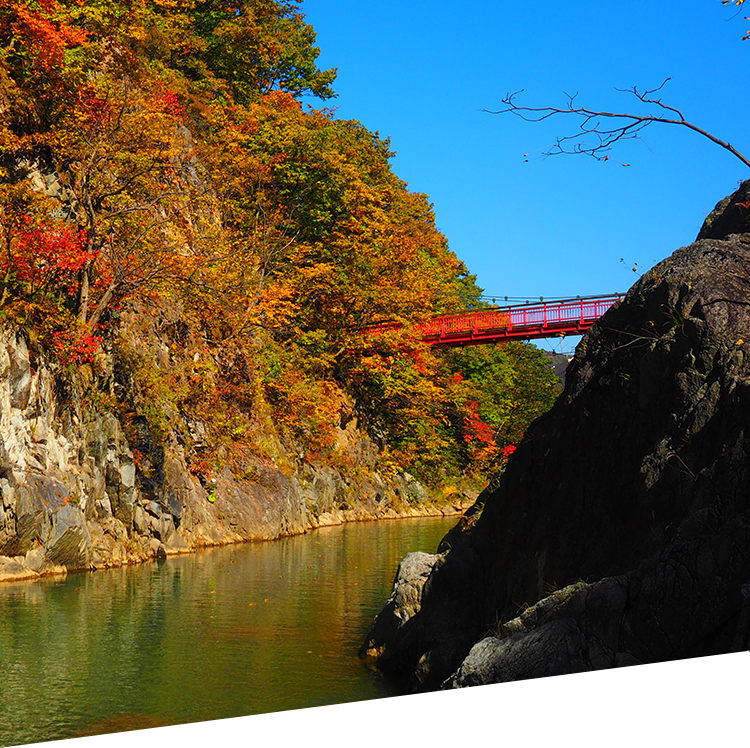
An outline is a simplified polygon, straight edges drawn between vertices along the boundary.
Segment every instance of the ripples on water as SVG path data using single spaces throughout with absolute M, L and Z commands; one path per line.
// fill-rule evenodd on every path
M 413 549 L 432 552 L 456 518 L 427 518 L 367 523 L 353 523 L 275 541 L 227 547 L 135 567 L 0 585 L 0 744 L 8 745 L 361 700 L 392 695 L 388 685 L 358 659 L 357 652 L 373 619 L 388 595 L 399 560 Z

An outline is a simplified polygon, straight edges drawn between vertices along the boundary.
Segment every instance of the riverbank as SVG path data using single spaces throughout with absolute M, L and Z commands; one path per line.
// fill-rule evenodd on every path
M 154 431 L 152 401 L 119 368 L 118 358 L 112 354 L 97 369 L 63 370 L 20 332 L 6 327 L 0 331 L 0 580 L 34 579 L 68 572 L 121 567 L 210 547 L 303 534 L 311 529 L 348 522 L 457 513 L 472 503 L 477 493 L 471 482 L 440 476 L 439 487 L 430 490 L 390 458 L 359 424 L 352 402 L 341 402 L 330 429 L 332 442 L 328 454 L 312 453 L 276 428 L 270 415 L 260 406 L 256 409 L 252 444 L 234 453 L 227 447 L 218 448 L 210 461 L 201 456 L 211 453 L 206 445 L 208 426 L 177 411 L 161 412 L 167 424 Z M 161 338 L 128 328 L 128 339 L 156 346 Z M 123 328 L 138 315 L 121 313 Z
M 327 512 L 316 518 L 311 518 L 311 529 L 316 529 L 320 527 L 340 525 L 351 521 L 378 521 L 382 520 L 426 517 L 453 516 L 459 516 L 474 504 L 474 500 L 442 505 L 428 505 L 408 507 L 398 510 L 392 508 L 384 509 L 381 513 L 372 514 L 361 508 L 331 512 Z
M 242 544 L 256 540 L 276 540 L 306 533 L 320 528 L 338 526 L 353 522 L 377 522 L 400 519 L 460 516 L 473 504 L 473 500 L 454 495 L 452 502 L 398 507 L 384 507 L 372 512 L 361 505 L 351 509 L 326 511 L 318 516 L 310 515 L 306 529 L 280 534 L 276 538 L 258 537 L 212 540 L 208 538 L 193 546 L 174 544 L 166 545 L 158 541 L 149 543 L 147 553 L 141 549 L 118 558 L 115 562 L 91 563 L 88 569 L 70 569 L 63 565 L 40 565 L 38 560 L 43 559 L 43 548 L 35 549 L 23 555 L 9 556 L 0 556 L 0 582 L 29 581 L 83 571 L 94 571 L 136 565 L 160 558 L 190 554 L 207 548 Z

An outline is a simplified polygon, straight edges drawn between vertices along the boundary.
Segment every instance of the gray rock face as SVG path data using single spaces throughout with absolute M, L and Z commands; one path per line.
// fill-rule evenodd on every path
M 31 370 L 28 350 L 25 340 L 22 338 L 17 340 L 14 346 L 9 347 L 9 374 L 10 404 L 12 408 L 24 409 L 28 405 L 31 389 Z
M 715 238 L 722 239 L 732 234 L 740 234 L 750 232 L 750 181 L 745 181 L 736 192 L 720 201 L 706 219 L 698 235 L 698 240 Z
M 442 555 L 414 552 L 405 557 L 401 562 L 397 571 L 392 593 L 382 610 L 375 620 L 364 644 L 360 650 L 360 657 L 364 659 L 376 659 L 384 657 L 381 664 L 391 658 L 402 661 L 404 652 L 413 649 L 416 645 L 409 634 L 410 628 L 409 623 L 420 610 L 423 588 L 433 569 L 441 559 Z
M 696 547 L 683 546 L 630 574 L 606 579 L 591 585 L 569 587 L 544 600 L 475 645 L 456 673 L 440 687 L 424 717 L 425 727 L 406 745 L 451 747 L 509 745 L 520 748 L 551 748 L 577 746 L 745 745 L 739 738 L 723 743 L 718 740 L 742 735 L 748 724 L 747 692 L 734 692 L 728 697 L 701 703 L 717 687 L 738 686 L 729 673 L 738 662 L 716 645 L 723 640 L 747 641 L 747 633 L 737 621 L 727 621 L 724 614 L 736 593 L 737 577 L 707 593 L 698 593 L 700 568 L 706 561 Z M 750 561 L 749 553 L 737 550 L 730 558 L 715 558 L 704 572 L 714 574 L 726 563 L 735 568 Z M 731 539 L 732 544 L 748 540 L 745 531 Z M 678 568 L 682 581 L 674 579 Z
M 750 562 L 749 529 L 734 527 L 693 541 L 676 543 L 657 559 L 624 576 L 607 578 L 592 585 L 574 585 L 550 596 L 499 629 L 496 635 L 480 639 L 458 669 L 439 689 L 423 718 L 426 726 L 404 744 L 411 747 L 455 748 L 506 745 L 522 748 L 556 748 L 560 746 L 701 746 L 750 746 L 750 694 L 744 689 L 713 695 L 718 687 L 735 689 L 747 682 L 748 616 L 730 615 L 744 586 L 742 580 Z M 722 579 L 704 588 L 706 578 Z
M 46 559 L 53 563 L 71 569 L 81 569 L 88 568 L 92 555 L 91 539 L 83 513 L 79 508 L 67 503 L 52 515 L 51 529 L 44 545 L 47 549 Z
M 117 421 L 111 415 L 85 409 L 74 403 L 60 404 L 53 371 L 41 361 L 33 368 L 27 342 L 21 337 L 5 332 L 0 337 L 0 518 L 0 556 L 19 559 L 27 575 L 91 568 L 93 563 L 107 564 L 96 544 L 103 527 L 91 534 L 97 521 L 102 519 L 113 537 L 127 538 L 130 526 L 114 514 L 108 491 L 114 491 L 116 496 L 134 495 L 134 476 L 126 470 L 134 464 L 132 454 Z M 11 576 L 7 562 L 0 576 Z
M 322 524 L 397 515 L 392 506 L 427 499 L 425 490 L 407 473 L 386 481 L 378 472 L 378 454 L 352 417 L 340 430 L 339 444 L 371 470 L 354 480 L 328 466 L 300 462 L 289 476 L 271 461 L 250 455 L 240 477 L 227 471 L 199 478 L 188 470 L 181 430 L 196 431 L 202 424 L 182 424 L 177 413 L 165 442 L 156 445 L 145 417 L 135 414 L 127 436 L 116 414 L 85 404 L 86 381 L 75 383 L 61 376 L 39 350 L 32 355 L 24 338 L 0 329 L 0 579 L 30 578 L 44 574 L 121 565 L 188 551 L 205 546 L 303 533 Z M 168 346 L 154 334 L 151 339 L 165 366 L 168 362 Z
M 747 183 L 713 215 L 696 243 L 680 249 L 641 278 L 618 306 L 610 310 L 586 335 L 568 369 L 565 390 L 552 410 L 533 424 L 500 480 L 480 497 L 485 506 L 446 539 L 450 548 L 424 587 L 421 611 L 413 619 L 410 636 L 420 645 L 391 669 L 409 672 L 412 689 L 438 688 L 445 679 L 453 686 L 727 652 L 745 642 L 742 589 L 750 579 L 750 307 L 750 234 L 730 233 L 744 227 Z M 522 608 L 546 599 L 548 590 L 580 580 L 590 583 L 541 615 L 518 614 Z M 473 649 L 489 629 L 500 633 Z

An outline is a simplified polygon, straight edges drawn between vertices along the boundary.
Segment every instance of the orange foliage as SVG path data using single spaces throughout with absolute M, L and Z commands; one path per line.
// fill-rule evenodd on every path
M 60 70 L 67 49 L 84 43 L 87 39 L 86 32 L 70 25 L 65 21 L 66 12 L 65 7 L 56 0 L 39 0 L 35 1 L 3 0 L 0 4 L 0 35 L 9 33 L 22 44 L 40 73 L 49 74 Z

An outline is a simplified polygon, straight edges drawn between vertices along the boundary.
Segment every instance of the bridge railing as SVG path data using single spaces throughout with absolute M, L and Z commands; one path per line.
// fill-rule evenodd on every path
M 487 310 L 440 317 L 417 325 L 416 329 L 425 337 L 441 336 L 465 333 L 475 330 L 485 331 L 506 329 L 510 323 L 510 316 L 506 311 L 492 310 Z
M 545 337 L 548 331 L 550 336 L 562 332 L 573 334 L 584 331 L 618 301 L 623 297 L 619 294 L 608 296 L 588 297 L 494 309 L 485 309 L 440 316 L 415 326 L 416 330 L 424 341 L 438 345 L 471 344 L 472 338 L 479 342 L 517 338 L 525 338 L 524 333 L 529 332 L 528 337 Z M 371 335 L 399 328 L 401 324 L 394 322 L 384 322 L 367 327 L 364 334 Z
M 455 335 L 475 334 L 515 330 L 520 331 L 524 328 L 554 328 L 558 326 L 568 327 L 572 324 L 586 325 L 602 316 L 621 296 L 615 295 L 607 297 L 571 299 L 559 302 L 545 302 L 535 305 L 527 305 L 491 310 L 481 310 L 440 317 L 418 325 L 417 329 L 425 339 L 447 337 Z
M 520 327 L 541 325 L 545 326 L 575 322 L 585 323 L 600 318 L 621 296 L 614 296 L 605 298 L 568 300 L 557 303 L 544 303 L 540 305 L 519 307 L 510 311 L 511 327 Z

